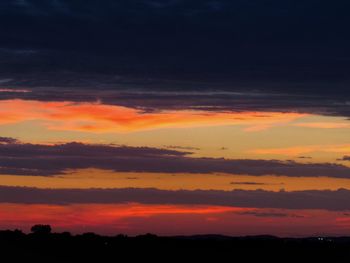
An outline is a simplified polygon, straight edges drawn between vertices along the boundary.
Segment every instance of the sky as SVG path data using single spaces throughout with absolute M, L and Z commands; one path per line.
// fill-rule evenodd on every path
M 22 229 L 27 232 L 33 224 L 50 224 L 55 231 L 69 231 L 73 233 L 92 232 L 109 235 L 120 234 L 137 235 L 151 232 L 160 235 L 220 234 L 237 236 L 266 234 L 284 236 L 350 235 L 350 77 L 348 73 L 350 68 L 348 1 L 250 0 L 133 0 L 129 1 L 1 0 L 0 8 L 0 229 Z

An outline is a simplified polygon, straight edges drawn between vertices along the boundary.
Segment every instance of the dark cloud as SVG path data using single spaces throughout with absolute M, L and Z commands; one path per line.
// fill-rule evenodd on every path
M 201 158 L 191 157 L 189 152 L 185 152 L 167 149 L 161 149 L 145 147 L 134 147 L 107 145 L 98 145 L 78 143 L 71 143 L 52 145 L 42 145 L 18 143 L 6 143 L 0 145 L 0 172 L 4 174 L 25 175 L 36 175 L 51 176 L 65 173 L 69 169 L 76 169 L 93 168 L 110 170 L 124 172 L 144 172 L 167 173 L 222 173 L 252 175 L 258 176 L 267 175 L 275 175 L 297 177 L 311 177 L 324 176 L 338 178 L 350 178 L 350 168 L 342 165 L 329 163 L 309 163 L 305 164 L 292 161 L 266 160 L 233 159 L 215 158 Z
M 248 1 L 214 0 L 138 0 L 122 1 L 106 0 L 102 2 L 95 0 L 46 0 L 2 0 L 0 6 L 0 28 L 2 36 L 0 42 L 0 77 L 19 79 L 39 79 L 38 86 L 44 82 L 49 86 L 63 84 L 86 86 L 86 81 L 96 91 L 116 80 L 118 76 L 147 80 L 155 79 L 196 81 L 191 88 L 195 91 L 204 89 L 200 83 L 226 84 L 228 90 L 242 89 L 284 92 L 288 94 L 314 95 L 321 96 L 322 106 L 327 105 L 327 98 L 338 94 L 341 103 L 349 99 L 349 70 L 350 52 L 348 48 L 350 41 L 347 31 L 350 20 L 348 15 L 349 1 L 340 0 L 330 4 L 326 1 L 276 0 L 267 1 L 255 0 Z M 304 97 L 300 96 L 302 105 L 306 105 Z M 48 76 L 54 73 L 58 77 L 49 79 Z M 72 75 L 72 81 L 67 80 L 67 73 Z M 166 82 L 161 89 L 167 89 Z M 186 84 L 182 89 L 187 90 Z
M 340 159 L 337 160 L 344 161 L 350 161 L 350 156 L 344 156 Z
M 182 82 L 177 84 L 173 82 L 160 81 L 156 84 L 141 80 L 137 82 L 129 82 L 116 78 L 115 83 L 112 79 L 107 85 L 101 85 L 97 79 L 83 87 L 77 86 L 73 87 L 74 81 L 66 87 L 42 87 L 48 85 L 52 85 L 49 80 L 45 85 L 45 81 L 39 83 L 35 80 L 26 79 L 23 83 L 18 83 L 14 81 L 6 85 L 2 85 L 2 88 L 0 100 L 13 99 L 18 99 L 46 101 L 100 102 L 105 104 L 116 105 L 141 109 L 147 111 L 176 110 L 185 110 L 232 111 L 236 112 L 249 111 L 268 111 L 309 113 L 313 114 L 350 117 L 349 98 L 346 94 L 342 93 L 307 94 L 308 90 L 292 93 L 289 91 L 244 90 L 244 88 L 233 89 L 229 90 L 223 86 L 221 90 L 219 85 L 216 90 L 211 86 L 206 84 Z M 57 82 L 64 80 L 70 81 L 63 76 L 56 75 Z M 24 89 L 31 92 L 17 92 Z
M 15 144 L 20 142 L 17 140 L 17 139 L 9 137 L 0 137 L 0 144 Z
M 110 145 L 94 144 L 86 144 L 74 142 L 63 144 L 50 145 L 38 144 L 21 143 L 14 139 L 10 138 L 5 138 L 7 144 L 0 146 L 0 155 L 4 157 L 5 156 L 16 158 L 17 157 L 40 156 L 75 157 L 105 157 L 121 156 L 130 157 L 135 156 L 149 158 L 160 156 L 183 156 L 191 152 L 182 152 L 173 150 L 144 147 L 134 147 Z M 11 144 L 11 139 L 14 140 Z
M 1 92 L 0 100 L 18 98 L 45 101 L 100 101 L 107 104 L 116 104 L 148 110 L 177 109 L 197 109 L 243 111 L 290 111 L 350 117 L 350 78 L 348 73 L 350 68 L 350 36 L 346 34 L 350 20 L 348 15 L 349 1 L 341 0 L 331 4 L 314 0 L 307 1 L 215 0 L 143 0 L 119 1 L 107 0 L 102 3 L 96 0 L 47 0 L 2 0 L 0 4 L 0 86 L 8 89 L 21 87 L 32 89 L 27 93 Z
M 326 190 L 322 191 L 311 190 L 307 191 L 283 192 L 273 192 L 261 190 L 250 191 L 242 190 L 227 191 L 199 190 L 190 191 L 186 190 L 172 191 L 167 190 L 128 188 L 126 189 L 45 189 L 14 187 L 1 186 L 0 189 L 0 202 L 5 203 L 19 203 L 30 204 L 41 203 L 45 204 L 100 203 L 107 204 L 133 202 L 148 204 L 179 204 L 212 205 L 259 208 L 305 209 L 322 209 L 335 211 L 350 210 L 350 204 L 348 201 L 350 197 L 350 191 L 343 189 L 335 191 Z

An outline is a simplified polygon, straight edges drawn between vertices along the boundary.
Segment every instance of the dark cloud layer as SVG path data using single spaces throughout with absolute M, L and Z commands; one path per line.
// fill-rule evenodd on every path
M 0 75 L 5 78 L 26 79 L 31 78 L 49 80 L 44 77 L 54 72 L 60 76 L 45 82 L 52 86 L 58 80 L 65 82 L 67 77 L 61 78 L 60 74 L 70 73 L 73 77 L 72 83 L 79 83 L 83 86 L 87 81 L 84 76 L 99 76 L 98 85 L 103 86 L 118 75 L 146 79 L 195 80 L 199 82 L 226 83 L 228 89 L 240 87 L 252 89 L 277 90 L 282 91 L 332 95 L 336 91 L 349 97 L 349 74 L 350 60 L 348 27 L 350 20 L 348 13 L 350 2 L 343 0 L 334 1 L 272 0 L 241 0 L 237 1 L 225 0 L 131 0 L 127 1 L 67 0 L 2 0 L 0 6 Z M 96 79 L 90 79 L 90 84 L 96 88 Z
M 104 145 L 92 145 L 80 143 L 72 143 L 52 145 L 42 145 L 15 143 L 8 142 L 0 144 L 0 172 L 4 174 L 23 175 L 34 175 L 51 176 L 65 173 L 69 169 L 76 169 L 93 168 L 127 172 L 184 173 L 216 173 L 245 174 L 258 176 L 267 175 L 282 175 L 294 177 L 306 177 L 325 176 L 337 178 L 350 178 L 350 168 L 341 165 L 329 163 L 309 163 L 305 164 L 292 161 L 264 160 L 235 159 L 213 158 L 199 158 L 191 157 L 189 152 L 184 152 L 167 149 L 161 149 L 145 147 L 135 147 Z
M 10 88 L 23 87 L 33 89 L 32 93 L 0 92 L 0 99 L 19 98 L 49 101 L 57 100 L 90 101 L 100 100 L 105 103 L 143 108 L 148 110 L 181 109 L 264 110 L 275 110 L 305 112 L 349 117 L 350 86 L 350 59 L 348 27 L 350 23 L 349 2 L 344 0 L 335 1 L 269 0 L 234 1 L 228 0 L 134 0 L 125 1 L 68 0 L 2 0 L 0 4 L 0 87 Z M 164 92 L 169 90 L 177 92 L 172 94 Z
M 64 87 L 41 87 L 49 84 L 39 84 L 34 81 L 26 79 L 22 84 L 14 80 L 2 86 L 2 92 L 0 86 L 0 100 L 21 99 L 28 100 L 49 101 L 100 102 L 105 104 L 122 106 L 135 108 L 147 111 L 178 110 L 185 110 L 232 111 L 236 112 L 249 111 L 260 111 L 295 112 L 325 115 L 350 117 L 349 97 L 342 92 L 316 93 L 307 89 L 300 91 L 265 90 L 261 89 L 253 90 L 241 88 L 232 89 L 227 86 L 217 86 L 208 84 L 181 82 L 177 84 L 170 82 L 160 82 L 156 84 L 141 81 L 134 83 L 123 81 L 113 87 L 111 83 L 106 86 L 100 86 L 99 81 L 94 81 L 86 86 L 82 87 L 78 86 Z M 62 76 L 56 75 L 57 78 L 65 79 L 64 74 Z M 162 87 L 166 87 L 170 90 L 165 91 Z M 17 90 L 20 88 L 28 90 Z M 291 85 L 287 86 L 282 86 L 287 88 Z
M 75 189 L 42 189 L 32 188 L 10 187 L 1 186 L 0 189 L 0 202 L 4 203 L 45 204 L 100 203 L 107 204 L 133 202 L 148 204 L 180 204 L 213 205 L 243 207 L 266 208 L 299 209 L 322 209 L 335 211 L 344 210 L 350 210 L 350 204 L 348 201 L 350 197 L 350 191 L 343 189 L 332 191 L 327 190 L 321 191 L 312 190 L 306 191 L 284 192 L 285 191 L 273 192 L 261 190 L 249 191 L 244 190 L 224 191 L 201 190 L 187 191 L 183 190 L 177 191 L 173 191 L 153 189 L 139 189 L 135 188 L 117 189 L 87 189 L 83 190 Z
M 0 137 L 0 144 L 15 144 L 20 142 L 17 140 L 17 139 L 9 137 Z

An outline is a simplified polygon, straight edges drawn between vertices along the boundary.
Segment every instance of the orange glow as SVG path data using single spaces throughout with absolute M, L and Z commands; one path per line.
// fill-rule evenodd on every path
M 343 215 L 337 218 L 336 219 L 336 225 L 339 227 L 344 229 L 345 230 L 350 230 L 350 214 L 346 213 L 343 214 Z
M 350 151 L 350 144 L 343 144 L 341 145 L 321 145 L 303 146 L 299 146 L 283 148 L 258 149 L 253 150 L 249 151 L 250 153 L 257 154 L 271 154 L 278 155 L 297 156 L 302 154 L 306 154 L 314 152 L 320 152 L 341 153 L 349 153 Z
M 350 180 L 345 178 L 311 177 L 264 176 L 238 175 L 214 173 L 216 174 L 185 174 L 149 173 L 117 172 L 105 170 L 93 169 L 84 169 L 80 170 L 68 170 L 67 174 L 53 177 L 0 175 L 0 184 L 3 186 L 14 186 L 57 189 L 64 189 L 117 188 L 155 188 L 163 190 L 221 190 L 228 191 L 236 189 L 253 190 L 261 189 L 279 192 L 282 188 L 286 191 L 312 190 L 326 190 L 324 189 L 337 190 L 341 188 L 350 189 Z
M 124 132 L 173 127 L 177 128 L 203 126 L 238 125 L 242 125 L 247 126 L 247 131 L 255 131 L 264 130 L 280 124 L 284 124 L 305 116 L 305 114 L 294 113 L 264 112 L 263 114 L 254 112 L 213 112 L 184 110 L 178 111 L 166 111 L 154 113 L 147 113 L 136 109 L 110 105 L 104 105 L 100 103 L 51 102 L 28 101 L 22 100 L 5 100 L 0 102 L 0 124 L 12 124 L 27 121 L 39 121 L 49 129 L 56 130 L 65 130 L 91 132 L 114 132 L 112 131 Z
M 155 215 L 168 214 L 212 214 L 230 212 L 246 211 L 250 209 L 244 208 L 213 206 L 194 206 L 188 205 L 184 206 L 178 205 L 145 205 L 133 203 L 129 203 L 127 204 L 104 205 L 96 204 L 59 206 L 61 205 L 45 205 L 47 204 L 38 205 L 4 204 L 0 205 L 0 221 L 3 222 L 10 220 L 24 220 L 32 222 L 38 221 L 53 220 L 52 216 L 67 216 L 69 213 L 71 218 L 77 215 L 85 218 L 84 225 L 98 221 L 101 223 L 107 222 L 111 220 L 133 217 L 150 217 Z M 89 216 L 93 210 L 94 217 Z M 76 222 L 68 220 L 70 224 Z
M 113 235 L 121 233 L 131 235 L 136 235 L 149 232 L 161 235 L 223 234 L 228 235 L 254 235 L 267 233 L 280 236 L 317 235 L 327 233 L 331 233 L 335 235 L 342 235 L 350 233 L 348 221 L 343 212 L 336 212 L 320 210 L 299 210 L 246 208 L 211 206 L 185 205 L 149 205 L 133 203 L 125 204 L 104 205 L 94 204 L 48 205 L 6 204 L 0 204 L 0 229 L 11 229 L 18 228 L 28 231 L 33 224 L 50 224 L 55 232 L 70 231 L 74 233 L 91 232 Z
M 125 218 L 132 217 L 148 217 L 161 214 L 211 214 L 229 212 L 245 211 L 250 209 L 244 208 L 213 206 L 194 206 L 186 205 L 188 206 L 174 205 L 145 205 L 134 203 L 130 203 L 126 204 L 106 205 L 93 204 L 85 205 L 71 205 L 67 206 L 53 205 L 48 205 L 44 204 L 40 205 L 30 205 L 12 204 L 0 205 L 0 217 L 3 222 L 17 215 L 14 212 L 21 208 L 21 214 L 18 214 L 19 218 L 26 214 L 26 219 L 31 220 L 44 220 L 49 217 L 54 213 L 57 215 L 62 215 L 69 212 L 77 211 L 82 215 L 87 215 L 91 210 L 94 211 L 94 218 L 91 218 L 92 221 L 97 220 L 104 220 Z M 34 206 L 41 213 L 32 213 Z
M 40 222 L 46 222 L 61 227 L 85 225 L 85 227 L 98 225 L 111 224 L 116 224 L 120 221 L 130 218 L 147 218 L 162 215 L 212 215 L 229 212 L 239 212 L 252 210 L 247 208 L 225 207 L 218 206 L 190 205 L 146 205 L 134 203 L 126 204 L 104 205 L 98 204 L 90 204 L 76 205 L 76 204 L 61 206 L 63 205 L 53 205 L 39 204 L 33 205 L 11 204 L 0 204 L 0 225 L 9 224 L 27 224 L 31 225 Z

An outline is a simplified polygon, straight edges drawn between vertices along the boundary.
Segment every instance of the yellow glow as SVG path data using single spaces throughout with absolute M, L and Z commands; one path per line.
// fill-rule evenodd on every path
M 348 123 L 342 122 L 344 123 L 338 122 L 312 122 L 310 123 L 300 123 L 294 124 L 294 126 L 301 127 L 311 128 L 324 129 L 335 129 L 346 128 L 350 128 L 350 124 Z
M 283 148 L 258 149 L 253 150 L 249 151 L 250 153 L 267 155 L 272 154 L 294 156 L 316 152 L 322 152 L 339 153 L 343 153 L 345 154 L 350 152 L 350 144 L 345 144 L 343 145 L 322 145 L 302 146 L 298 146 Z

